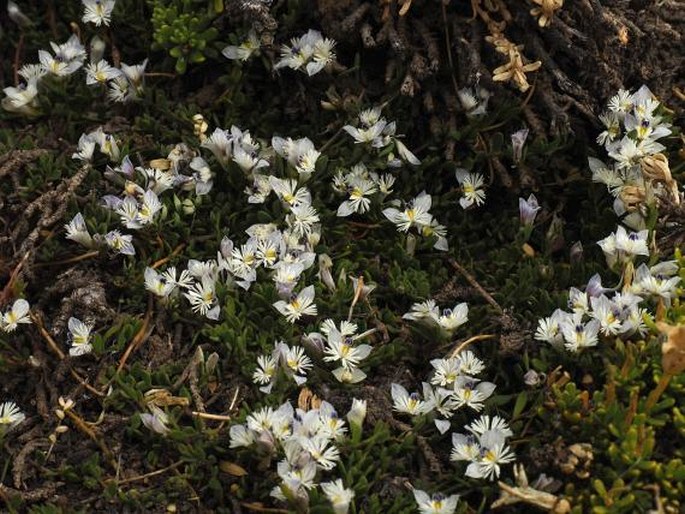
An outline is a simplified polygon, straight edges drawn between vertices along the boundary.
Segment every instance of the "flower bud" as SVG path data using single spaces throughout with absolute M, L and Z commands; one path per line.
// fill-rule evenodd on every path
M 366 400 L 361 400 L 354 398 L 352 404 L 352 405 L 346 417 L 350 425 L 356 426 L 361 428 L 362 425 L 366 416 L 367 408 L 367 404 Z

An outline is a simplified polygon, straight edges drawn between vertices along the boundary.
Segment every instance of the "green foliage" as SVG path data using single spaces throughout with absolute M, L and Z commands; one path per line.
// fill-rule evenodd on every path
M 224 9 L 221 1 L 213 0 L 208 7 L 206 0 L 154 0 L 149 3 L 153 6 L 152 19 L 152 24 L 154 28 L 154 48 L 158 49 L 162 48 L 167 50 L 170 57 L 176 59 L 175 68 L 176 73 L 185 74 L 188 65 L 202 63 L 209 57 L 213 58 L 217 56 L 216 50 L 210 45 L 218 37 L 218 30 L 210 25 L 217 13 Z

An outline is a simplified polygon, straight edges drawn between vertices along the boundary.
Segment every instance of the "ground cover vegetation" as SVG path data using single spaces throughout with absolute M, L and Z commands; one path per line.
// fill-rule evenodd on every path
M 681 183 L 685 167 L 682 33 L 684 15 L 677 2 L 439 0 L 89 0 L 61 2 L 3 1 L 0 16 L 0 222 L 0 501 L 8 512 L 186 512 L 437 513 L 516 512 L 675 513 L 683 511 L 685 415 L 684 203 Z

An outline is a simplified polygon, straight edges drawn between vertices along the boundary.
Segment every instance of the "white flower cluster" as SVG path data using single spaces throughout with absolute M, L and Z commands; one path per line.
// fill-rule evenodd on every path
M 416 303 L 412 305 L 410 311 L 402 316 L 406 320 L 423 322 L 437 326 L 449 334 L 468 321 L 468 305 L 464 303 L 457 304 L 453 309 L 446 308 L 441 311 L 433 299 L 426 300 L 428 301 Z
M 25 420 L 25 416 L 14 402 L 8 401 L 0 404 L 0 436 L 6 428 L 10 428 L 19 424 Z
M 614 162 L 608 165 L 596 158 L 589 157 L 589 166 L 593 175 L 593 181 L 605 184 L 611 194 L 615 197 L 614 208 L 616 214 L 621 216 L 627 213 L 623 221 L 628 226 L 638 230 L 644 228 L 645 224 L 644 216 L 638 207 L 643 203 L 650 203 L 675 184 L 670 177 L 652 173 L 644 165 L 666 148 L 658 140 L 671 134 L 670 124 L 666 123 L 660 113 L 660 103 L 646 86 L 642 86 L 639 90 L 632 94 L 625 90 L 621 90 L 608 102 L 608 110 L 599 117 L 606 129 L 597 137 L 597 142 L 604 145 L 608 155 Z M 677 197 L 677 185 L 673 194 Z
M 382 175 L 368 170 L 364 163 L 358 163 L 348 171 L 338 170 L 333 179 L 332 187 L 338 193 L 346 195 L 347 199 L 342 202 L 338 208 L 337 217 L 347 217 L 354 213 L 363 214 L 367 212 L 371 205 L 372 197 L 377 196 L 381 202 L 391 192 L 396 178 L 388 173 Z
M 303 385 L 307 380 L 306 374 L 313 365 L 311 359 L 307 356 L 303 347 L 299 346 L 290 346 L 281 341 L 276 343 L 273 352 L 269 355 L 262 355 L 257 358 L 258 366 L 253 375 L 253 382 L 261 385 L 260 390 L 265 393 L 270 393 L 275 382 L 278 370 L 282 369 L 288 377 L 293 379 L 299 385 Z
M 453 447 L 450 458 L 454 461 L 464 461 L 469 462 L 465 473 L 467 477 L 491 479 L 499 478 L 500 472 L 500 465 L 512 462 L 516 458 L 506 443 L 508 437 L 512 436 L 513 434 L 507 423 L 499 416 L 484 415 L 466 427 L 468 434 L 456 433 L 452 434 L 452 441 Z
M 401 232 L 408 232 L 410 228 L 415 227 L 419 235 L 426 237 L 435 238 L 434 248 L 443 251 L 448 251 L 448 243 L 446 237 L 446 227 L 438 223 L 429 211 L 432 204 L 432 197 L 424 191 L 411 201 L 403 205 L 398 199 L 390 203 L 395 207 L 390 207 L 383 210 L 383 215 L 389 220 L 397 226 L 397 230 Z M 401 210 L 396 207 L 402 207 Z
M 62 79 L 75 73 L 84 66 L 86 59 L 86 49 L 75 33 L 63 44 L 50 43 L 52 51 L 42 50 L 38 52 L 39 63 L 24 65 L 18 72 L 25 82 L 16 87 L 7 87 L 3 89 L 6 96 L 2 101 L 2 107 L 8 111 L 26 115 L 34 115 L 38 113 L 38 87 L 40 82 L 47 77 Z M 115 68 L 102 58 L 105 43 L 95 35 L 91 45 L 90 62 L 86 67 L 86 85 L 102 84 L 108 87 L 107 95 L 110 100 L 117 102 L 127 102 L 139 97 L 143 91 L 144 74 L 148 59 L 137 65 L 128 65 L 122 62 L 119 68 Z M 114 1 L 84 0 L 86 7 L 85 21 L 92 21 L 99 25 L 98 20 L 107 25 L 111 8 L 107 8 L 108 3 L 113 7 Z M 94 9 L 99 9 L 97 16 Z M 90 8 L 87 4 L 93 4 Z
M 476 411 L 482 411 L 484 403 L 493 393 L 496 387 L 494 383 L 482 381 L 474 376 L 483 372 L 484 364 L 470 351 L 466 351 L 455 357 L 431 360 L 434 371 L 429 383 L 423 382 L 422 387 L 423 398 L 416 392 L 410 394 L 403 386 L 393 383 L 391 389 L 394 410 L 415 416 L 435 412 L 436 416 L 434 422 L 440 433 L 445 433 L 451 426 L 449 419 L 453 416 L 455 412 L 463 407 L 469 407 Z
M 563 347 L 572 352 L 577 352 L 585 348 L 598 345 L 599 335 L 610 336 L 620 335 L 629 337 L 635 334 L 643 335 L 646 331 L 643 317 L 647 311 L 641 304 L 647 300 L 661 302 L 666 306 L 670 306 L 671 301 L 677 294 L 680 279 L 677 275 L 678 267 L 676 261 L 666 261 L 650 267 L 643 263 L 637 269 L 633 277 L 627 277 L 628 281 L 621 292 L 615 292 L 610 297 L 605 294 L 615 290 L 602 287 L 600 275 L 596 275 L 591 278 L 584 291 L 572 287 L 569 292 L 569 307 L 572 312 L 566 312 L 558 309 L 550 316 L 539 321 L 535 339 L 549 343 L 559 348 Z M 645 234 L 627 234 L 620 226 L 616 233 L 601 241 L 602 248 L 612 247 L 611 259 L 616 259 L 621 251 L 624 258 L 649 254 L 644 240 Z
M 30 308 L 29 302 L 24 299 L 17 299 L 15 301 L 10 309 L 0 315 L 0 330 L 7 333 L 13 332 L 17 328 L 19 324 L 31 324 L 30 313 L 29 314 Z
M 318 73 L 335 60 L 335 56 L 333 49 L 335 45 L 335 41 L 331 39 L 323 37 L 320 32 L 310 29 L 307 33 L 298 38 L 291 38 L 291 45 L 282 45 L 281 50 L 281 59 L 274 65 L 274 69 L 278 69 L 286 67 L 296 70 L 300 70 L 312 76 Z
M 256 446 L 261 453 L 269 455 L 281 454 L 285 457 L 277 463 L 277 471 L 281 483 L 273 489 L 271 495 L 282 501 L 290 500 L 306 506 L 309 501 L 309 492 L 318 486 L 317 476 L 320 471 L 332 471 L 337 465 L 341 455 L 335 443 L 346 438 L 347 427 L 345 421 L 339 417 L 333 406 L 324 400 L 318 407 L 305 411 L 299 408 L 294 409 L 288 401 L 275 410 L 270 407 L 264 407 L 248 416 L 245 424 L 235 425 L 230 428 L 230 447 L 235 448 Z M 320 484 L 324 493 L 332 504 L 336 513 L 343 514 L 347 512 L 354 495 L 353 490 L 345 489 L 341 480 L 337 480 Z M 347 418 L 350 424 L 361 427 L 366 411 L 366 402 L 355 399 Z
M 339 382 L 348 383 L 357 383 L 363 381 L 367 376 L 359 367 L 361 361 L 367 358 L 372 350 L 371 346 L 367 344 L 355 344 L 361 339 L 373 333 L 375 328 L 357 335 L 358 328 L 357 324 L 346 321 L 341 321 L 338 327 L 332 319 L 325 319 L 320 326 L 320 332 L 311 332 L 304 338 L 324 353 L 324 362 L 331 362 L 341 364 L 331 372 Z
M 383 149 L 393 145 L 401 159 L 413 165 L 419 165 L 420 161 L 396 136 L 396 122 L 389 122 L 381 115 L 381 107 L 376 107 L 359 112 L 358 116 L 359 126 L 346 125 L 342 128 L 355 139 L 355 143 L 367 144 L 374 148 Z M 403 163 L 391 153 L 388 156 L 388 166 L 393 167 L 400 167 Z
M 123 226 L 131 230 L 139 230 L 153 223 L 163 207 L 158 195 L 169 189 L 176 187 L 183 190 L 194 190 L 199 195 L 208 193 L 212 186 L 212 173 L 207 164 L 201 157 L 193 157 L 186 145 L 177 145 L 165 161 L 165 167 L 169 169 L 134 167 L 128 156 L 124 156 L 120 165 L 114 168 L 107 166 L 106 177 L 122 187 L 122 195 L 105 195 L 102 199 L 103 206 L 118 215 Z M 116 229 L 103 235 L 97 234 L 92 237 L 80 212 L 65 227 L 67 231 L 66 237 L 90 248 L 102 243 L 118 253 L 125 255 L 135 255 L 132 235 L 124 235 Z M 92 159 L 96 145 L 114 162 L 119 162 L 120 152 L 115 139 L 100 129 L 88 134 L 83 134 L 79 141 L 78 150 L 72 157 L 89 163 Z M 141 182 L 142 186 L 137 183 L 136 178 Z

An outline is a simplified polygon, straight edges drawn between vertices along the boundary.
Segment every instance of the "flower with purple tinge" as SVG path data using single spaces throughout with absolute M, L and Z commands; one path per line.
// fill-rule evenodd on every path
M 112 249 L 123 255 L 135 255 L 135 248 L 133 247 L 131 235 L 123 235 L 116 229 L 105 234 L 104 238 L 107 245 Z
M 515 163 L 519 163 L 522 157 L 523 148 L 525 144 L 527 137 L 530 131 L 526 128 L 518 131 L 511 134 L 512 149 L 513 159 Z
M 534 194 L 530 194 L 527 200 L 523 198 L 519 198 L 519 205 L 520 221 L 523 227 L 529 227 L 533 225 L 538 212 L 541 208 L 538 203 L 537 199 Z
M 149 405 L 148 407 L 152 413 L 144 413 L 140 415 L 141 420 L 144 426 L 153 432 L 162 435 L 166 435 L 169 431 L 168 425 L 169 419 L 167 414 L 155 405 Z
M 399 384 L 393 383 L 391 386 L 391 394 L 393 401 L 393 409 L 399 412 L 414 415 L 424 414 L 432 410 L 433 405 L 421 399 L 417 392 L 409 394 L 405 388 Z
M 421 514 L 453 514 L 456 509 L 459 497 L 458 495 L 452 495 L 447 497 L 440 493 L 437 493 L 430 496 L 422 490 L 414 489 L 413 494 Z

